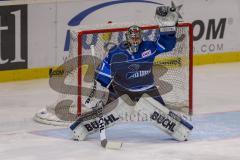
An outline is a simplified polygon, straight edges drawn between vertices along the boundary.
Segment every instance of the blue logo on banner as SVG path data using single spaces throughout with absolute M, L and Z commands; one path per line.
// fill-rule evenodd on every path
M 147 3 L 159 5 L 163 5 L 161 3 L 153 2 L 154 1 L 142 0 L 116 0 L 118 1 L 113 1 L 107 2 L 93 6 L 81 12 L 72 18 L 68 23 L 69 27 L 70 25 L 71 27 L 80 25 L 81 22 L 88 16 L 98 10 L 103 8 L 118 4 L 125 3 L 137 2 L 138 3 Z M 65 42 L 64 51 L 68 51 L 69 50 L 70 36 L 70 32 L 68 29 Z

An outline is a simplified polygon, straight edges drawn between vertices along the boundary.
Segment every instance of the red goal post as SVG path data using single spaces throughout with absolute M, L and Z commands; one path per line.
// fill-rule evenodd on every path
M 143 23 L 120 23 L 122 24 L 115 23 L 99 25 L 85 26 L 80 26 L 76 28 L 72 28 L 70 31 L 70 50 L 68 55 L 64 59 L 64 65 L 73 59 L 77 61 L 77 67 L 73 65 L 75 68 L 64 78 L 64 84 L 60 84 L 58 87 L 63 90 L 63 93 L 59 93 L 59 96 L 57 100 L 53 105 L 49 105 L 35 114 L 34 119 L 39 122 L 47 124 L 58 125 L 67 125 L 75 119 L 73 118 L 88 110 L 84 107 L 84 103 L 89 95 L 93 86 L 93 77 L 94 72 L 93 67 L 93 58 L 91 55 L 90 45 L 94 45 L 96 56 L 98 60 L 95 65 L 96 67 L 107 54 L 107 50 L 115 45 L 117 45 L 125 40 L 124 34 L 131 25 L 137 25 L 141 27 L 143 31 L 143 40 L 156 40 L 159 32 L 159 26 L 153 23 Z M 179 23 L 177 27 L 177 44 L 173 51 L 159 54 L 154 62 L 153 69 L 157 74 L 155 77 L 156 84 L 163 99 L 169 108 L 189 115 L 193 115 L 193 36 L 192 25 L 189 23 Z M 64 100 L 70 100 L 71 104 L 60 111 L 56 109 L 56 106 Z M 72 94 L 65 85 L 70 85 L 76 87 L 77 94 Z M 60 73 L 65 72 L 63 68 Z

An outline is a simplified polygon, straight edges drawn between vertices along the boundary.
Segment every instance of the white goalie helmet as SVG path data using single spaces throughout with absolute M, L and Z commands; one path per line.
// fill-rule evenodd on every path
M 138 51 L 139 45 L 141 44 L 142 40 L 142 31 L 140 27 L 136 25 L 134 25 L 130 27 L 129 26 L 128 30 L 125 35 L 126 36 L 126 40 L 129 46 L 129 50 L 133 53 Z

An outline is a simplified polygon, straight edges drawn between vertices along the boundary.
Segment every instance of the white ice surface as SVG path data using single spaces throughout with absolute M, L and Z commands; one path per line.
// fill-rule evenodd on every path
M 48 104 L 54 103 L 58 94 L 50 89 L 47 79 L 39 80 L 5 83 L 0 84 L 0 160 L 76 160 L 152 160 L 218 160 L 222 159 L 231 160 L 240 160 L 240 122 L 234 120 L 238 116 L 224 115 L 227 113 L 238 113 L 240 109 L 239 105 L 240 101 L 239 91 L 240 87 L 240 63 L 231 63 L 225 64 L 210 65 L 194 67 L 194 112 L 195 116 L 198 121 L 194 121 L 196 126 L 192 139 L 187 142 L 179 143 L 160 133 L 155 128 L 144 123 L 130 124 L 121 125 L 112 130 L 109 130 L 109 137 L 115 140 L 121 139 L 124 143 L 122 150 L 117 151 L 113 150 L 105 150 L 99 146 L 96 134 L 91 137 L 87 141 L 79 142 L 70 140 L 70 136 L 68 131 L 59 127 L 44 125 L 37 123 L 32 120 L 33 115 L 40 109 Z M 215 127 L 210 125 L 210 120 L 214 120 L 224 126 L 229 122 L 231 124 L 228 130 L 224 132 L 225 136 L 218 136 L 221 133 L 217 131 L 214 138 L 209 138 L 210 134 L 206 133 L 209 130 L 198 130 L 198 125 L 201 126 L 205 119 L 200 118 L 206 116 L 216 115 L 206 120 L 210 129 Z M 202 134 L 206 135 L 200 138 L 197 136 Z M 234 130 L 234 135 L 230 133 Z

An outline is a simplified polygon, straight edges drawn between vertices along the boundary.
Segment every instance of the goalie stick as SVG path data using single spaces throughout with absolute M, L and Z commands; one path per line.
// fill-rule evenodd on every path
M 120 142 L 108 141 L 106 137 L 106 132 L 105 123 L 103 115 L 103 108 L 104 104 L 102 100 L 101 100 L 97 103 L 96 107 L 99 108 L 100 108 L 98 113 L 99 121 L 99 130 L 100 136 L 101 146 L 108 149 L 120 149 L 122 146 L 122 142 Z
M 97 114 L 98 114 L 99 122 L 99 128 L 100 138 L 101 146 L 108 149 L 120 149 L 122 145 L 122 142 L 118 142 L 108 141 L 106 135 L 106 129 L 104 119 L 103 112 L 103 108 L 104 104 L 102 100 L 100 100 L 93 109 L 94 110 L 98 111 Z M 94 45 L 91 45 L 91 54 L 93 58 L 94 72 L 96 68 L 95 64 L 95 60 L 94 58 L 95 52 Z M 94 85 L 93 90 L 94 88 L 96 92 L 97 84 L 97 83 L 94 75 Z M 88 104 L 90 101 L 90 99 L 88 99 Z M 94 92 L 90 94 L 94 94 Z M 91 98 L 90 96 L 89 98 Z

